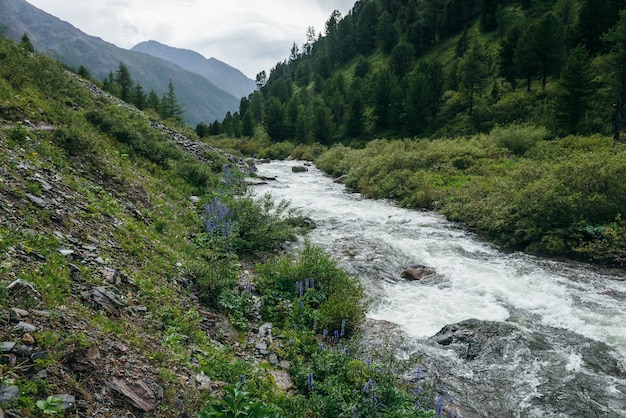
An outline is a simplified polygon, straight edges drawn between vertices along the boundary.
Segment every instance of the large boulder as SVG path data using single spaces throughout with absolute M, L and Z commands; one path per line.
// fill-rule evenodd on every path
M 401 274 L 401 277 L 406 279 L 410 281 L 417 281 L 428 278 L 433 278 L 437 273 L 432 269 L 424 266 L 416 265 L 417 266 L 412 266 L 405 268 Z

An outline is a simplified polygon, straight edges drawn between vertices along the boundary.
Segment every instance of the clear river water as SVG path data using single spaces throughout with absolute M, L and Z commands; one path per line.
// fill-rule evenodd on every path
M 369 319 L 395 324 L 409 343 L 405 345 L 406 354 L 421 357 L 425 373 L 439 378 L 445 388 L 447 410 L 460 416 L 513 417 L 626 417 L 626 272 L 618 270 L 606 270 L 580 263 L 558 261 L 517 253 L 506 253 L 434 212 L 407 210 L 387 201 L 367 199 L 350 192 L 314 167 L 303 173 L 293 173 L 291 168 L 303 162 L 283 161 L 258 165 L 258 174 L 275 179 L 253 188 L 257 195 L 270 193 L 278 200 L 286 199 L 318 225 L 309 235 L 309 240 L 333 256 L 343 268 L 361 279 L 371 300 L 367 315 Z M 418 265 L 434 271 L 435 275 L 421 281 L 407 281 L 400 277 L 404 268 Z M 454 338 L 434 337 L 444 326 L 475 318 L 474 327 L 464 328 Z M 478 335 L 488 327 L 487 335 Z

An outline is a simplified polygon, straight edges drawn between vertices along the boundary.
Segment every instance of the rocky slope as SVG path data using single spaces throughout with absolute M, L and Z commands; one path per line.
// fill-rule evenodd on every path
M 237 333 L 223 315 L 200 303 L 184 262 L 174 261 L 184 256 L 154 234 L 142 233 L 153 227 L 155 211 L 166 202 L 176 217 L 200 220 L 197 199 L 191 196 L 179 202 L 167 201 L 152 194 L 159 181 L 131 165 L 124 167 L 95 159 L 94 166 L 87 157 L 65 160 L 49 142 L 55 131 L 65 129 L 50 122 L 53 118 L 42 108 L 36 121 L 31 111 L 17 109 L 14 114 L 31 117 L 0 121 L 0 297 L 0 342 L 1 348 L 0 417 L 40 416 L 47 410 L 66 410 L 66 416 L 90 417 L 153 416 L 195 416 L 205 393 L 218 393 L 223 384 L 199 371 L 196 366 L 206 354 L 203 349 L 176 330 L 183 326 L 177 316 L 166 311 L 183 311 L 198 328 L 188 332 L 201 332 L 203 341 L 217 353 L 227 346 L 231 355 L 253 363 L 268 359 L 278 366 L 281 360 L 269 351 L 267 326 L 252 325 L 248 335 Z M 216 150 L 154 121 L 151 128 L 162 132 L 181 149 L 198 159 L 207 162 Z M 99 102 L 126 107 L 129 112 L 137 111 L 81 80 Z M 157 283 L 146 284 L 146 270 L 167 271 L 167 276 L 153 278 Z M 243 286 L 251 280 L 250 271 L 243 268 L 239 278 Z M 286 389 L 290 385 L 286 373 L 273 372 Z M 163 293 L 173 306 L 162 306 Z M 151 265 L 155 260 L 163 263 L 164 267 Z

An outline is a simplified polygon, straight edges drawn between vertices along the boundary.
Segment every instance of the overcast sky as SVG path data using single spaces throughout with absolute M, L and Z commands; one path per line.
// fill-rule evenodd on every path
M 107 0 L 103 1 L 83 0 L 26 0 L 31 4 L 69 23 L 88 34 L 99 37 L 120 47 L 129 49 L 141 41 L 155 40 L 173 47 L 195 50 L 208 58 L 214 57 L 240 70 L 253 80 L 262 69 L 268 72 L 277 63 L 287 58 L 294 40 L 300 47 L 305 41 L 307 28 L 313 26 L 317 34 L 321 31 L 333 10 L 338 9 L 344 17 L 357 0 L 221 0 Z

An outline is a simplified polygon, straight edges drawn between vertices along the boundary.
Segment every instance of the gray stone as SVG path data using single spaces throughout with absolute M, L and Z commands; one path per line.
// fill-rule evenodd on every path
M 401 277 L 407 279 L 407 280 L 418 281 L 426 278 L 430 278 L 435 276 L 436 274 L 434 270 L 424 266 L 412 266 L 407 268 L 402 272 Z
M 277 365 L 279 362 L 278 357 L 275 353 L 271 353 L 269 356 L 269 360 L 270 364 L 275 365 Z
M 33 351 L 33 347 L 28 345 L 20 344 L 21 345 L 17 345 L 14 349 L 15 354 L 20 357 L 29 357 L 31 356 Z
M 12 351 L 16 344 L 15 342 L 14 342 L 5 341 L 0 344 L 0 350 L 5 353 Z
M 59 395 L 54 395 L 63 401 L 62 402 L 61 409 L 63 410 L 67 410 L 73 408 L 74 408 L 76 401 L 75 397 L 73 395 L 67 394 L 61 394 Z
M 58 250 L 61 255 L 66 256 L 70 255 L 74 253 L 74 250 L 69 249 L 65 249 L 63 248 Z
M 33 203 L 38 206 L 42 208 L 44 208 L 47 206 L 47 202 L 43 199 L 28 193 L 25 196 Z
M 26 281 L 21 279 L 17 279 L 10 283 L 6 288 L 7 292 L 17 301 L 23 303 L 34 300 L 37 301 L 41 300 L 41 294 L 37 291 L 32 283 Z
M 296 166 L 292 167 L 292 172 L 295 173 L 301 173 L 308 172 L 308 168 L 304 166 Z
M 36 360 L 44 360 L 48 358 L 49 356 L 48 352 L 46 351 L 38 351 L 40 352 L 33 353 L 31 356 L 31 360 L 35 361 Z
M 29 316 L 29 311 L 23 309 L 17 308 L 11 308 L 11 311 L 16 314 L 21 318 L 24 318 Z
M 21 321 L 13 327 L 15 330 L 27 332 L 34 332 L 38 330 L 38 327 L 35 326 L 31 324 Z
M 197 196 L 191 196 L 190 195 L 189 200 L 192 204 L 197 204 L 199 203 L 201 199 Z
M 268 372 L 272 376 L 277 387 L 283 390 L 287 391 L 293 388 L 294 385 L 287 371 L 272 370 Z
M 20 391 L 18 386 L 0 386 L 0 402 L 5 402 L 10 401 L 19 397 Z
M 200 391 L 211 391 L 211 379 L 203 373 L 201 373 L 196 375 L 194 379 L 197 385 L 197 389 Z

